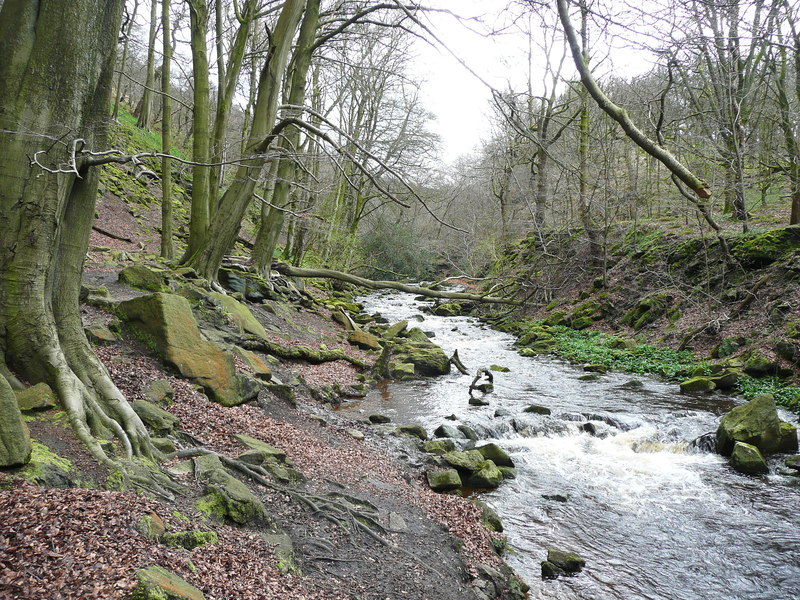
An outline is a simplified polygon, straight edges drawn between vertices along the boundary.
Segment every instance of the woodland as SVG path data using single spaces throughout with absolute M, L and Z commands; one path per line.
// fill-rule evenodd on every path
M 174 533 L 182 518 L 158 507 L 159 501 L 184 506 L 203 482 L 243 478 L 256 487 L 285 523 L 327 520 L 421 570 L 413 597 L 460 598 L 467 580 L 476 597 L 522 597 L 521 584 L 497 556 L 501 536 L 480 526 L 487 512 L 459 498 L 404 488 L 408 467 L 388 467 L 375 449 L 354 448 L 353 424 L 328 412 L 325 434 L 317 413 L 380 380 L 401 378 L 387 361 L 386 329 L 370 333 L 354 297 L 362 290 L 393 289 L 431 297 L 435 314 L 472 314 L 519 337 L 523 350 L 690 382 L 686 391 L 733 390 L 749 398 L 769 391 L 785 408 L 799 412 L 800 308 L 796 303 L 800 261 L 800 4 L 789 0 L 654 0 L 643 3 L 573 0 L 497 2 L 481 17 L 459 15 L 459 3 L 350 0 L 0 0 L 0 467 L 0 485 L 47 512 L 92 505 L 108 521 L 116 511 L 128 515 L 118 529 L 89 532 L 118 554 L 93 590 L 79 583 L 97 575 L 80 567 L 104 549 L 78 550 L 58 589 L 47 585 L 48 550 L 30 545 L 27 572 L 11 537 L 0 544 L 0 598 L 158 598 L 141 571 L 150 552 L 213 598 L 353 598 L 343 580 L 358 578 L 362 597 L 378 597 L 369 568 L 355 567 L 315 581 L 276 566 L 275 540 L 255 542 L 266 570 L 229 576 L 206 554 L 202 586 L 180 541 L 164 550 L 165 531 L 133 542 L 127 537 L 140 515 L 161 514 Z M 420 44 L 433 47 L 490 91 L 485 139 L 448 164 L 414 63 Z M 395 505 L 410 504 L 470 543 L 449 550 L 398 547 L 356 502 L 330 499 L 332 477 L 349 486 L 348 462 L 364 465 L 398 487 Z M 514 75 L 503 86 L 490 83 L 455 51 L 433 23 L 437 21 L 515 42 Z M 263 506 L 242 517 L 243 504 L 218 516 L 217 538 L 223 560 L 243 565 L 242 540 L 267 520 Z M 174 445 L 140 405 L 154 380 L 169 380 L 175 403 L 155 401 L 182 422 L 184 438 Z M 62 452 L 80 467 L 67 480 L 69 498 L 51 494 L 52 481 L 25 475 L 38 460 L 59 461 Z M 279 476 L 242 458 L 221 430 L 246 436 L 249 452 L 282 452 Z M 599 336 L 621 340 L 617 348 L 646 348 L 646 363 L 600 350 Z M 50 399 L 28 412 L 19 396 L 43 384 Z M 0 512 L 6 522 L 23 523 L 26 512 L 6 496 Z M 169 471 L 180 458 L 194 461 L 194 478 Z M 296 489 L 293 461 L 316 486 Z M 317 547 L 336 566 L 336 540 Z M 402 588 L 404 568 L 399 564 L 387 577 Z M 434 589 L 441 578 L 460 582 L 446 593 Z M 635 55 L 635 75 L 617 66 Z M 122 550 L 132 543 L 144 549 L 133 558 Z M 265 394 L 273 401 L 264 414 L 256 412 Z M 434 375 L 416 365 L 410 376 Z M 445 535 L 428 523 L 425 535 Z M 47 522 L 54 536 L 66 526 Z M 444 576 L 429 566 L 442 559 Z M 336 459 L 319 444 L 336 446 Z

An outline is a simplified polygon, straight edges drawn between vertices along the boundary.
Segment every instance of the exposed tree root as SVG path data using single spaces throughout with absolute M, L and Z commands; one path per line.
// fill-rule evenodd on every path
M 248 350 L 253 350 L 266 353 L 280 358 L 292 360 L 303 360 L 313 364 L 319 364 L 341 360 L 346 361 L 362 369 L 368 368 L 367 364 L 360 360 L 349 356 L 340 350 L 314 350 L 306 346 L 285 346 L 254 336 L 245 336 L 239 341 L 239 345 Z

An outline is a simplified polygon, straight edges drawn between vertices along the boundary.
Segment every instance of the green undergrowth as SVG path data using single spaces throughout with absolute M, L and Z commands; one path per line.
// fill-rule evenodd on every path
M 589 330 L 578 331 L 564 326 L 554 326 L 549 329 L 554 341 L 553 352 L 559 357 L 573 362 L 599 364 L 612 369 L 643 375 L 660 375 L 671 379 L 675 378 L 679 372 L 703 370 L 709 366 L 707 362 L 700 360 L 689 351 L 681 351 L 646 344 L 629 347 L 617 347 L 619 338 L 595 331 Z
M 665 347 L 648 344 L 636 344 L 631 341 L 596 331 L 586 329 L 578 331 L 564 326 L 547 326 L 541 321 L 528 321 L 507 328 L 524 340 L 526 332 L 533 330 L 542 331 L 537 337 L 544 340 L 550 353 L 558 357 L 575 363 L 601 365 L 611 369 L 639 375 L 655 375 L 676 381 L 686 379 L 691 376 L 711 375 L 713 362 L 696 356 L 688 350 L 680 351 Z M 774 376 L 756 378 L 748 375 L 742 375 L 738 382 L 736 392 L 748 400 L 762 394 L 772 394 L 778 404 L 800 415 L 800 388 L 787 380 Z
M 749 376 L 743 376 L 739 381 L 737 385 L 737 391 L 747 399 L 752 399 L 762 394 L 772 394 L 777 404 L 783 406 L 797 414 L 800 415 L 800 387 L 790 384 L 785 380 L 775 376 L 756 378 Z

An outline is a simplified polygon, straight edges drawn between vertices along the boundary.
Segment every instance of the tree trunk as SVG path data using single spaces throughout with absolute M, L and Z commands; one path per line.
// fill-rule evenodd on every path
M 81 139 L 92 150 L 106 149 L 108 113 L 117 34 L 121 18 L 122 0 L 74 0 L 68 7 L 55 0 L 31 3 L 26 0 L 5 0 L 0 11 L 0 119 L 0 327 L 0 352 L 10 367 L 31 383 L 47 382 L 56 393 L 76 433 L 98 460 L 115 467 L 92 433 L 117 436 L 127 457 L 151 453 L 147 432 L 93 352 L 83 332 L 78 303 L 81 275 L 93 219 L 99 172 L 78 167 L 80 177 L 74 172 L 50 173 L 29 163 L 30 156 L 54 170 L 70 162 L 74 141 Z
M 294 267 L 284 263 L 278 263 L 275 268 L 280 273 L 291 277 L 312 278 L 330 278 L 374 289 L 393 289 L 408 293 L 428 296 L 434 298 L 457 300 L 468 300 L 472 301 L 513 305 L 520 304 L 516 300 L 462 292 L 444 292 L 423 287 L 407 285 L 394 281 L 371 280 L 343 272 L 327 269 L 309 269 Z
M 144 129 L 151 129 L 153 118 L 153 90 L 155 86 L 155 43 L 158 19 L 157 0 L 151 0 L 150 31 L 149 29 L 146 81 L 138 115 L 137 126 Z
M 162 70 L 161 74 L 162 82 L 162 151 L 165 155 L 162 159 L 162 220 L 161 243 L 161 256 L 170 261 L 173 257 L 173 223 L 171 159 L 167 156 L 171 151 L 171 89 L 171 57 L 172 51 L 170 35 L 170 0 L 162 0 L 163 56 Z
M 247 0 L 242 9 L 242 21 L 234 39 L 227 65 L 222 56 L 222 46 L 221 42 L 222 30 L 221 0 L 216 0 L 216 13 L 218 42 L 217 47 L 217 58 L 219 77 L 216 112 L 211 139 L 211 162 L 216 164 L 210 171 L 209 183 L 210 197 L 209 207 L 212 220 L 216 210 L 219 191 L 221 187 L 225 168 L 220 164 L 224 159 L 225 136 L 233 99 L 241 70 L 245 53 L 252 29 L 252 22 L 257 11 L 257 6 L 253 0 Z
M 119 65 L 119 72 L 116 85 L 114 106 L 112 115 L 112 119 L 116 121 L 118 118 L 120 104 L 122 96 L 122 80 L 127 61 L 130 39 L 133 27 L 138 10 L 139 0 L 134 0 L 134 5 L 127 22 L 124 33 L 123 53 Z
M 305 5 L 302 0 L 286 0 L 273 32 L 267 54 L 269 58 L 261 72 L 258 93 L 253 113 L 253 123 L 248 144 L 245 153 L 255 157 L 244 159 L 239 167 L 234 181 L 228 188 L 220 201 L 216 217 L 211 225 L 205 242 L 196 254 L 191 255 L 187 263 L 206 279 L 215 280 L 225 254 L 232 246 L 238 234 L 244 214 L 253 197 L 254 189 L 260 173 L 267 160 L 265 153 L 268 149 L 268 135 L 275 124 L 281 80 L 284 73 L 292 41 Z
M 189 0 L 192 56 L 194 85 L 193 130 L 193 162 L 207 164 L 209 161 L 209 114 L 210 110 L 209 65 L 206 41 L 209 16 L 206 0 Z M 194 165 L 193 170 L 190 233 L 185 259 L 189 259 L 201 249 L 207 237 L 210 219 L 209 200 L 209 166 Z
M 299 157 L 295 156 L 300 146 L 300 129 L 291 125 L 285 132 L 280 146 L 282 151 L 272 198 L 273 205 L 259 231 L 259 237 L 264 238 L 259 246 L 260 253 L 253 256 L 257 270 L 263 275 L 268 273 L 274 252 L 283 226 L 284 216 L 283 208 L 287 206 L 289 196 L 296 171 L 296 162 Z M 314 39 L 318 28 L 320 0 L 308 0 L 299 33 L 296 49 L 292 58 L 288 80 L 287 104 L 291 107 L 302 106 L 305 102 L 308 72 L 310 66 Z M 286 117 L 301 117 L 299 109 L 289 108 L 286 112 Z

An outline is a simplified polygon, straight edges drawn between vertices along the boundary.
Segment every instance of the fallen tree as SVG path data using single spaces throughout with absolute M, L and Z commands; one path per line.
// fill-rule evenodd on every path
M 334 279 L 373 289 L 394 289 L 403 292 L 437 298 L 452 300 L 465 300 L 490 303 L 513 305 L 520 304 L 516 300 L 462 292 L 445 292 L 423 287 L 408 285 L 393 281 L 377 280 L 371 280 L 347 273 L 324 268 L 310 269 L 294 267 L 284 263 L 275 263 L 272 267 L 283 275 L 292 277 L 309 278 L 321 278 Z

